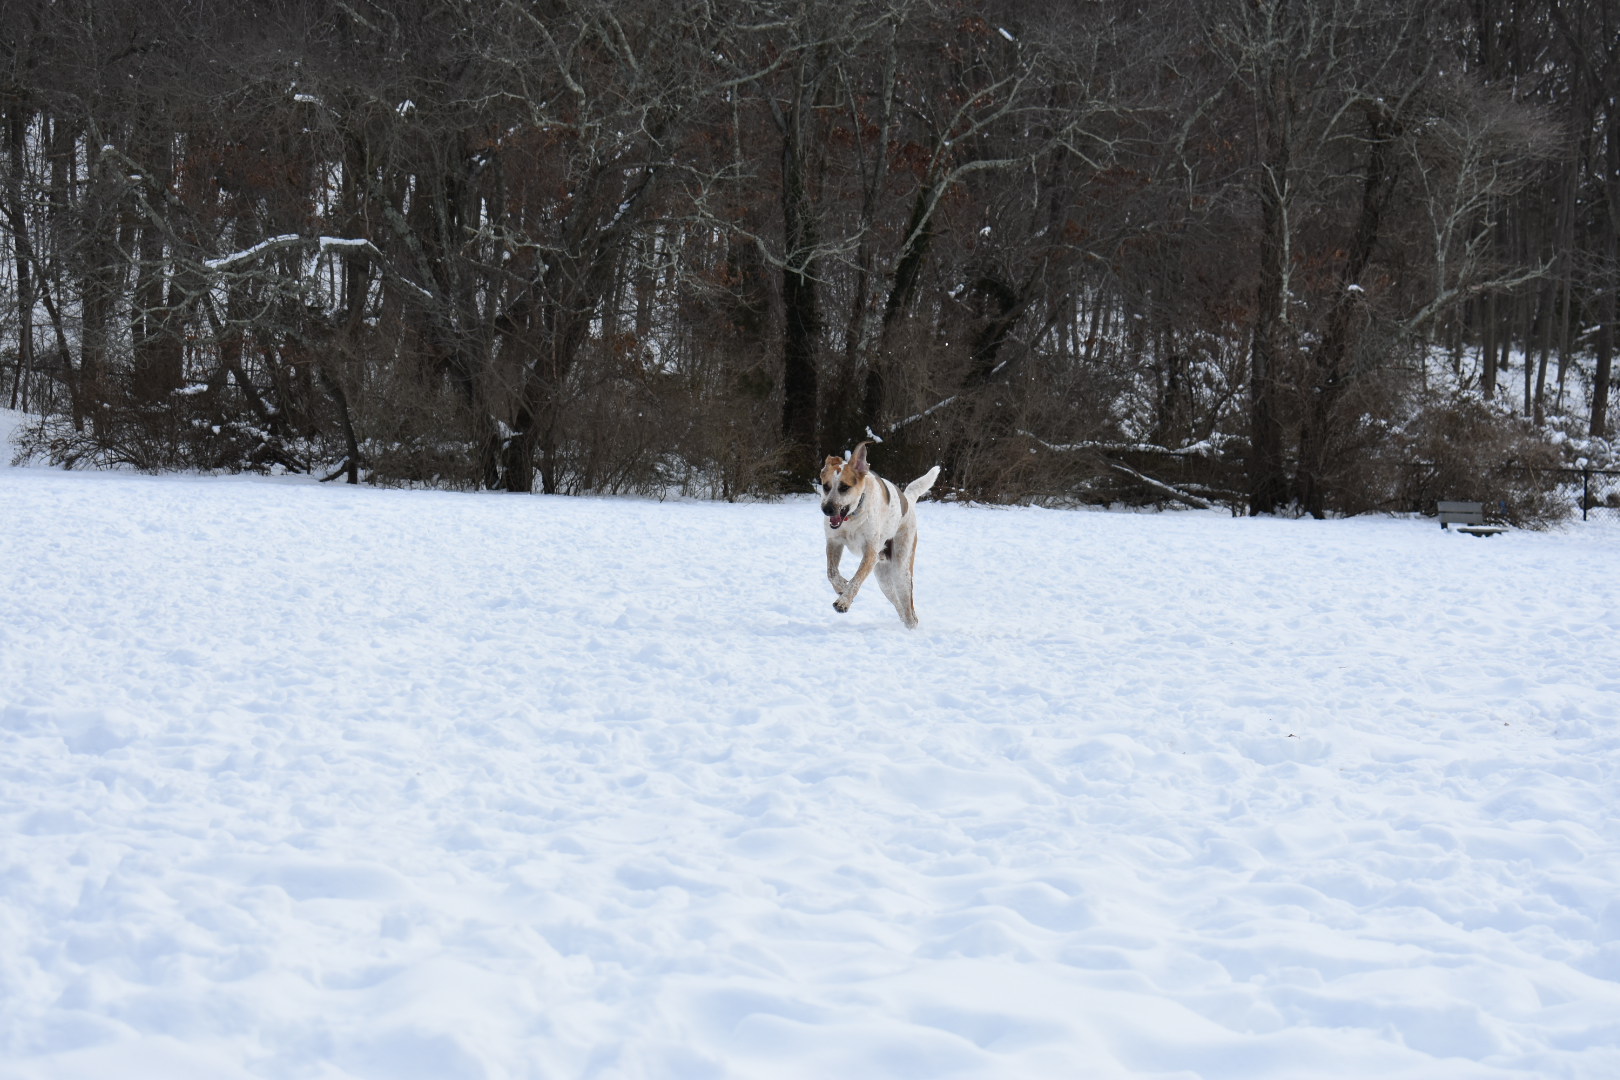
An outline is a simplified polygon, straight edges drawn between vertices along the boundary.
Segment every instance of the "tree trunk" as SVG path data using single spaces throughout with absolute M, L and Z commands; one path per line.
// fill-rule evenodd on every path
M 342 471 L 346 476 L 346 484 L 358 485 L 358 471 L 362 461 L 347 395 L 338 381 L 330 373 L 324 360 L 316 357 L 315 362 L 317 377 L 337 408 L 346 451 L 346 458 Z
M 1545 422 L 1545 387 L 1551 347 L 1552 331 L 1555 315 L 1553 310 L 1556 300 L 1555 279 L 1550 275 L 1542 282 L 1535 321 L 1535 343 L 1536 355 L 1534 385 L 1530 411 L 1535 425 L 1540 428 Z M 1530 359 L 1527 353 L 1527 373 L 1530 365 Z
M 1534 404 L 1534 366 L 1532 354 L 1537 326 L 1538 313 L 1535 309 L 1529 290 L 1525 290 L 1519 300 L 1519 309 L 1522 350 L 1521 356 L 1523 371 L 1523 415 L 1527 417 L 1532 415 Z
M 1605 283 L 1599 308 L 1600 316 L 1596 347 L 1597 352 L 1589 430 L 1592 436 L 1606 437 L 1609 427 L 1607 415 L 1611 384 L 1616 322 L 1620 315 L 1620 289 L 1611 278 L 1620 265 L 1620 106 L 1611 100 L 1609 121 L 1606 133 L 1606 153 L 1605 214 L 1599 216 L 1606 224 L 1602 248 L 1604 253 L 1603 264 L 1610 269 L 1611 280 Z
M 26 165 L 24 152 L 27 136 L 28 114 L 15 102 L 6 118 L 9 164 L 9 173 L 6 194 L 6 215 L 12 231 L 15 262 L 18 320 L 17 364 L 10 392 L 10 408 L 26 407 L 26 381 L 34 371 L 33 320 L 35 297 L 32 270 L 33 254 L 23 194 L 23 183 Z
M 1355 343 L 1355 319 L 1363 304 L 1360 282 L 1379 240 L 1383 215 L 1395 188 L 1395 169 L 1390 160 L 1390 148 L 1398 133 L 1397 119 L 1380 105 L 1369 107 L 1368 157 L 1364 171 L 1361 207 L 1325 333 L 1313 353 L 1314 383 L 1300 442 L 1297 490 L 1302 507 L 1316 519 L 1325 517 L 1327 488 L 1325 478 L 1339 423 L 1339 406 L 1352 377 L 1351 359 Z
M 818 294 L 816 253 L 818 236 L 815 208 L 807 187 L 806 154 L 812 134 L 816 73 L 800 71 L 795 99 L 776 115 L 781 137 L 782 203 L 785 257 L 782 273 L 782 299 L 784 308 L 782 434 L 792 461 L 809 463 L 817 448 L 817 345 L 821 330 Z
M 1498 362 L 1497 349 L 1498 323 L 1496 294 L 1493 290 L 1485 296 L 1482 305 L 1481 326 L 1481 364 L 1480 387 L 1482 396 L 1486 401 L 1494 400 L 1496 391 Z
M 1289 108 L 1281 71 L 1272 71 L 1260 89 L 1259 118 L 1263 157 L 1257 183 L 1262 225 L 1259 241 L 1259 290 L 1250 353 L 1250 393 L 1249 514 L 1273 514 L 1285 504 L 1287 493 L 1280 410 L 1282 368 L 1288 353 L 1287 301 L 1291 144 Z
M 117 213 L 108 170 L 95 139 L 89 139 L 88 162 L 89 179 L 83 199 L 84 231 L 75 254 L 79 280 L 82 322 L 81 327 L 79 377 L 74 381 L 75 416 L 89 419 L 93 433 L 102 434 L 109 395 L 110 323 L 114 309 L 119 254 Z
M 929 209 L 935 194 L 933 187 L 925 184 L 916 194 L 912 212 L 904 234 L 908 238 L 898 257 L 890 290 L 885 303 L 877 346 L 869 358 L 863 398 L 863 421 L 868 430 L 877 430 L 882 426 L 888 404 L 894 334 L 916 291 L 933 237 L 932 216 Z
M 1603 304 L 1602 320 L 1598 330 L 1596 345 L 1596 368 L 1594 377 L 1589 434 L 1595 437 L 1608 437 L 1607 409 L 1612 377 L 1612 362 L 1614 351 L 1614 331 L 1617 315 L 1616 293 L 1611 287 Z

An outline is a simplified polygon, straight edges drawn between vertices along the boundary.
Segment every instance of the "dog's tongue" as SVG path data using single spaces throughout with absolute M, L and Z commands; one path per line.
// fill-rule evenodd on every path
M 838 528 L 849 519 L 847 515 L 835 515 L 830 518 L 830 525 L 834 528 Z

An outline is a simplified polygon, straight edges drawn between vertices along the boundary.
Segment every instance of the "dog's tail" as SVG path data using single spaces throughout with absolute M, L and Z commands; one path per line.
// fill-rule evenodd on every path
M 907 484 L 904 490 L 905 496 L 914 502 L 931 489 L 940 471 L 940 467 L 936 465 L 925 474 Z

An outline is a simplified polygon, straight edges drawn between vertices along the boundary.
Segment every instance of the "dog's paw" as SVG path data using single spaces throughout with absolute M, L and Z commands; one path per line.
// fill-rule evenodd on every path
M 850 607 L 851 600 L 842 596 L 837 600 L 832 604 L 835 610 L 841 613 L 847 613 Z

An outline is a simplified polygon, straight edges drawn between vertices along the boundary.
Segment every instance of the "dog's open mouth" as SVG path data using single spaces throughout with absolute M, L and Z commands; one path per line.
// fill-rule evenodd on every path
M 845 514 L 841 515 L 836 514 L 829 516 L 828 523 L 831 528 L 836 529 L 849 520 L 849 515 Z

